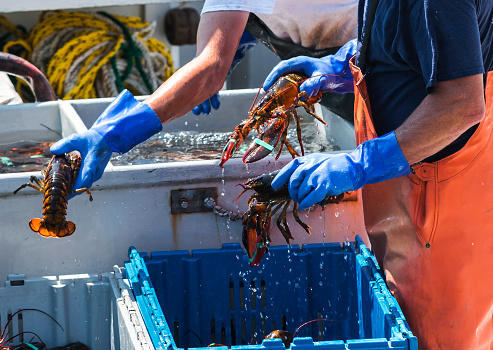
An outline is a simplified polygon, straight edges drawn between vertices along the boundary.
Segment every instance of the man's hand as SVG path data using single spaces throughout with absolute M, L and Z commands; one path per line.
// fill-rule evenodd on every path
M 81 188 L 90 188 L 94 182 L 100 179 L 111 157 L 112 153 L 108 145 L 100 134 L 91 129 L 81 134 L 73 134 L 59 141 L 51 146 L 50 150 L 53 154 L 57 155 L 70 152 L 77 149 L 81 154 L 81 168 L 73 186 L 73 190 Z M 72 194 L 69 198 L 73 198 Z
M 130 92 L 124 90 L 103 112 L 88 131 L 81 134 L 73 134 L 52 145 L 50 149 L 53 154 L 61 154 L 76 150 L 81 153 L 82 163 L 80 172 L 73 186 L 73 190 L 85 187 L 90 188 L 94 182 L 100 179 L 111 157 L 112 152 L 124 153 L 163 129 L 162 124 L 155 112 L 147 105 L 136 100 Z
M 289 194 L 294 201 L 300 203 L 299 210 L 305 209 L 321 201 L 328 195 L 337 195 L 349 191 L 357 190 L 367 183 L 374 183 L 410 174 L 410 167 L 398 145 L 394 131 L 381 137 L 367 141 L 359 145 L 356 149 L 349 153 L 316 153 L 294 159 L 277 174 L 271 185 L 276 190 L 288 183 Z
M 211 98 L 207 99 L 199 105 L 194 108 L 193 108 L 192 112 L 196 115 L 200 115 L 202 113 L 205 115 L 209 115 L 211 111 L 211 105 L 216 111 L 220 106 L 220 102 L 218 92 L 211 97 Z
M 302 83 L 300 87 L 300 91 L 306 91 L 309 97 L 315 96 L 319 91 L 337 93 L 346 93 L 353 92 L 354 88 L 353 80 L 349 65 L 350 58 L 356 54 L 357 48 L 357 40 L 353 39 L 340 48 L 336 54 L 327 56 L 322 58 L 313 58 L 306 56 L 300 56 L 287 60 L 282 61 L 276 65 L 263 83 L 263 89 L 267 90 L 276 82 L 278 78 L 290 73 L 302 73 L 311 78 Z

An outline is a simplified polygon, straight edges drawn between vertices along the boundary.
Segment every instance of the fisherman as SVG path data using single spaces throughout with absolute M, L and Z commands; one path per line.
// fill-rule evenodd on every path
M 354 79 L 356 149 L 348 153 L 311 154 L 295 159 L 283 168 L 271 184 L 275 189 L 288 183 L 290 196 L 300 204 L 298 209 L 306 209 L 328 196 L 362 188 L 365 224 L 373 250 L 380 266 L 384 270 L 388 286 L 398 301 L 413 332 L 418 337 L 419 349 L 484 350 L 493 348 L 493 248 L 493 143 L 492 139 L 493 117 L 493 1 L 455 0 L 361 0 L 359 5 L 358 40 L 361 45 L 357 55 L 346 62 L 345 69 L 351 69 Z M 278 77 L 295 71 L 314 77 L 299 87 L 310 95 L 334 86 L 350 90 L 353 83 L 333 75 L 334 71 L 330 57 L 319 59 L 299 57 L 279 63 L 263 83 L 268 89 Z
M 322 57 L 336 53 L 343 44 L 352 39 L 356 38 L 357 32 L 357 0 L 327 1 L 321 0 L 301 1 L 286 0 L 274 1 L 255 1 L 246 3 L 245 1 L 207 0 L 202 10 L 202 14 L 217 11 L 227 11 L 234 10 L 250 12 L 246 26 L 232 64 L 228 72 L 227 77 L 250 49 L 260 42 L 268 48 L 282 60 L 298 56 Z M 353 123 L 353 113 L 354 97 L 352 93 L 342 94 L 329 92 L 324 94 L 320 103 L 331 111 L 348 121 Z M 217 93 L 192 110 L 194 114 L 199 115 L 200 113 L 209 114 L 212 108 L 218 109 L 220 104 L 218 93 Z M 269 6 L 274 6 L 271 14 L 263 10 Z M 225 77 L 215 76 L 222 84 Z M 319 13 L 325 13 L 321 17 Z
M 197 52 L 195 58 L 176 72 L 159 87 L 154 93 L 143 102 L 138 102 L 131 93 L 125 90 L 117 97 L 99 117 L 87 132 L 80 134 L 74 134 L 55 143 L 51 148 L 52 153 L 59 154 L 75 150 L 81 151 L 82 166 L 73 188 L 90 188 L 94 182 L 101 178 L 104 170 L 111 157 L 112 152 L 125 153 L 135 146 L 162 130 L 162 123 L 166 123 L 182 116 L 212 96 L 222 88 L 230 67 L 238 62 L 252 46 L 256 40 L 248 32 L 244 33 L 245 27 L 262 42 L 284 58 L 301 54 L 318 57 L 336 52 L 343 43 L 356 37 L 357 7 L 357 0 L 314 0 L 302 2 L 290 0 L 237 0 L 233 1 L 205 0 L 197 36 Z M 334 95 L 336 107 L 342 95 Z M 352 102 L 347 110 L 352 117 Z M 268 28 L 263 22 L 270 23 Z M 355 100 L 351 95 L 349 101 Z

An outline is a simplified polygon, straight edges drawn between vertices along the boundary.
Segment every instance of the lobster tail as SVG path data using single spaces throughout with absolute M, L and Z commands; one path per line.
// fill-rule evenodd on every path
M 74 232 L 76 227 L 74 223 L 70 221 L 67 221 L 62 224 L 52 225 L 48 224 L 45 220 L 37 218 L 30 219 L 29 225 L 32 231 L 36 232 L 44 237 L 64 237 L 72 235 Z

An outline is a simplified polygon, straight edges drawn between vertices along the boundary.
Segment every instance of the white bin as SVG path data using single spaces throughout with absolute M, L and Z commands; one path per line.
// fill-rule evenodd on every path
M 126 280 L 122 279 L 120 268 L 115 267 L 113 273 L 51 276 L 25 279 L 25 275 L 9 275 L 4 287 L 0 287 L 0 327 L 5 329 L 4 340 L 12 339 L 6 345 L 19 344 L 23 342 L 43 342 L 49 349 L 58 346 L 63 346 L 80 341 L 93 350 L 145 350 L 154 348 L 151 341 L 132 292 Z M 55 323 L 47 314 L 54 318 L 59 324 Z

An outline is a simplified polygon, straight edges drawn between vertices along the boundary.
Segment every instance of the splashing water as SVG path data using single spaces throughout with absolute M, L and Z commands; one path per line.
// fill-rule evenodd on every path
M 114 155 L 111 159 L 112 165 L 126 165 L 147 164 L 159 162 L 171 162 L 195 160 L 200 160 L 221 159 L 222 151 L 231 132 L 202 132 L 192 131 L 170 132 L 162 131 L 135 147 L 127 153 L 120 155 Z M 314 152 L 327 152 L 341 149 L 332 141 L 328 140 L 317 133 L 315 122 L 302 123 L 302 127 L 303 143 L 306 154 Z M 257 135 L 253 131 L 232 158 L 241 158 L 244 154 Z M 295 149 L 300 153 L 300 149 L 296 133 L 296 128 L 289 127 L 287 139 Z M 273 153 L 269 157 L 277 155 L 279 145 Z M 281 154 L 289 154 L 285 146 Z

